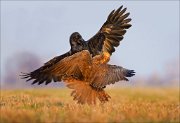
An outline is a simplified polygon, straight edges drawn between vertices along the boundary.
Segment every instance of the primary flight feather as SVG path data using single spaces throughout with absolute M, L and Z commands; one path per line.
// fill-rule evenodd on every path
M 51 75 L 50 71 L 48 70 L 64 58 L 72 55 L 77 52 L 84 50 L 88 50 L 93 57 L 100 54 L 101 52 L 107 56 L 105 60 L 108 62 L 111 54 L 115 51 L 115 47 L 119 46 L 120 42 L 123 38 L 123 36 L 126 32 L 126 28 L 127 30 L 132 25 L 128 23 L 132 20 L 129 17 L 128 19 L 129 13 L 126 13 L 126 8 L 123 9 L 123 5 L 116 10 L 117 11 L 114 10 L 110 13 L 105 22 L 98 32 L 91 38 L 87 41 L 84 40 L 81 35 L 77 32 L 75 32 L 71 35 L 69 40 L 70 42 L 71 50 L 66 53 L 62 55 L 55 57 L 46 63 L 41 67 L 36 70 L 29 73 L 28 75 L 29 79 L 28 80 L 34 79 L 34 80 L 33 84 L 38 83 L 38 84 L 42 84 L 43 83 L 48 84 L 53 80 L 55 81 L 53 82 L 60 81 L 61 81 L 61 77 L 57 78 Z
M 112 65 L 107 64 L 112 54 L 115 50 L 115 47 L 119 46 L 120 42 L 123 38 L 123 36 L 128 28 L 132 25 L 128 23 L 132 20 L 128 17 L 130 13 L 126 13 L 126 8 L 123 9 L 123 5 L 116 10 L 113 10 L 109 15 L 107 19 L 103 25 L 97 33 L 93 37 L 86 41 L 82 37 L 78 32 L 72 33 L 69 40 L 71 48 L 68 52 L 62 55 L 55 57 L 36 70 L 29 73 L 22 74 L 22 77 L 28 81 L 33 80 L 32 84 L 36 83 L 41 84 L 43 83 L 48 84 L 52 81 L 56 82 L 59 81 L 65 81 L 70 88 L 74 89 L 72 96 L 80 103 L 91 103 L 95 102 L 95 99 L 97 98 L 102 102 L 108 101 L 109 95 L 102 90 L 108 85 L 112 84 L 118 81 L 123 80 L 129 81 L 126 77 L 130 77 L 134 75 L 134 71 L 123 68 L 118 66 Z M 87 92 L 90 97 L 86 96 L 84 92 Z

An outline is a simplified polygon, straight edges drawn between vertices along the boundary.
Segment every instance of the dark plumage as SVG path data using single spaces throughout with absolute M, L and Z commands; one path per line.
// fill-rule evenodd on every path
M 72 33 L 69 40 L 70 41 L 71 51 L 70 49 L 71 55 L 77 52 L 84 50 L 88 50 L 88 45 L 87 44 L 82 37 L 78 32 L 73 32 L 75 33 Z
M 71 75 L 75 78 L 78 78 L 79 81 L 84 80 L 84 76 L 83 73 L 78 65 L 72 65 L 77 63 L 74 60 L 73 64 L 69 64 L 62 65 L 61 61 L 67 58 L 72 56 L 76 53 L 84 50 L 88 50 L 92 56 L 93 57 L 99 56 L 96 60 L 97 63 L 106 63 L 110 60 L 110 56 L 115 50 L 114 46 L 115 47 L 119 46 L 120 42 L 123 38 L 123 36 L 126 32 L 126 28 L 127 30 L 132 25 L 128 23 L 132 20 L 130 18 L 126 18 L 129 16 L 129 13 L 125 13 L 126 9 L 126 8 L 122 9 L 122 5 L 121 7 L 116 10 L 117 11 L 114 10 L 110 13 L 106 21 L 100 29 L 93 37 L 86 41 L 83 39 L 81 35 L 77 32 L 75 32 L 71 35 L 69 40 L 70 42 L 71 50 L 66 53 L 62 55 L 55 57 L 43 65 L 43 66 L 32 72 L 23 74 L 22 77 L 28 81 L 33 80 L 32 84 L 38 83 L 39 84 L 45 83 L 46 84 L 50 83 L 53 79 L 54 82 L 61 81 L 64 76 Z M 129 77 L 135 74 L 131 71 L 126 70 L 123 75 L 126 77 Z M 84 59 L 85 62 L 88 59 Z M 83 64 L 81 61 L 77 61 L 79 62 Z M 94 86 L 93 82 L 91 86 Z M 68 59 L 66 62 L 69 63 Z M 111 65 L 111 69 L 113 68 Z M 103 87 L 105 86 L 104 84 Z
M 131 21 L 131 18 L 128 18 L 128 17 L 130 13 L 124 13 L 126 12 L 126 8 L 123 9 L 123 5 L 116 10 L 116 11 L 114 10 L 110 13 L 106 21 L 102 26 L 98 32 L 91 38 L 88 40 L 86 42 L 78 32 L 73 33 L 73 34 L 71 35 L 76 34 L 80 37 L 81 46 L 79 46 L 79 49 L 85 49 L 89 50 L 90 53 L 94 56 L 99 55 L 101 51 L 104 52 L 108 53 L 110 55 L 115 51 L 115 47 L 118 47 L 120 43 L 120 41 L 125 37 L 123 37 L 126 32 L 127 29 L 131 27 L 131 24 L 128 23 Z M 83 46 L 84 48 L 80 47 Z
M 74 54 L 75 53 L 79 52 L 83 50 L 89 50 L 90 48 L 88 44 L 88 42 L 84 41 L 81 36 L 78 32 L 73 32 L 75 33 L 71 34 L 70 39 L 69 38 L 71 48 L 70 51 L 69 51 L 62 55 L 58 56 L 55 57 L 46 63 L 41 67 L 36 70 L 29 73 L 22 73 L 21 77 L 22 75 L 24 79 L 28 78 L 27 81 L 34 79 L 35 80 L 31 83 L 33 84 L 38 83 L 39 85 L 43 83 L 48 84 L 53 80 L 54 82 L 61 81 L 61 77 L 65 74 L 61 74 L 63 75 L 58 77 L 52 75 L 50 71 L 52 67 L 53 67 L 59 62 L 63 59 Z M 94 47 L 97 47 L 96 53 L 101 51 L 104 37 L 100 34 L 98 34 L 102 36 L 99 39 L 98 35 L 97 37 L 99 41 Z
M 98 42 L 97 38 L 101 32 L 105 37 L 102 52 L 105 52 L 109 54 L 110 55 L 115 51 L 115 47 L 119 46 L 120 42 L 123 38 L 123 36 L 126 32 L 126 29 L 130 28 L 131 26 L 132 25 L 128 23 L 132 20 L 129 18 L 128 17 L 130 13 L 124 13 L 126 12 L 126 8 L 123 9 L 123 5 L 116 10 L 116 11 L 114 10 L 110 13 L 106 21 L 100 29 L 97 34 L 92 37 L 92 38 L 88 40 L 88 45 L 92 45 L 97 43 Z M 92 52 L 90 53 L 94 55 L 94 56 L 99 54 Z
M 23 73 L 24 77 L 22 78 L 28 78 L 27 81 L 33 80 L 33 79 L 35 80 L 31 83 L 33 84 L 37 83 L 40 84 L 45 83 L 46 85 L 50 83 L 53 79 L 54 82 L 61 81 L 61 77 L 56 77 L 50 74 L 49 69 L 55 65 L 60 61 L 66 57 L 70 56 L 77 52 L 87 49 L 87 45 L 82 38 L 78 32 L 74 32 L 76 33 L 71 34 L 70 39 L 69 38 L 71 48 L 70 51 L 67 52 L 62 55 L 58 56 L 55 57 L 47 62 L 41 67 L 36 70 L 33 71 L 29 73 Z

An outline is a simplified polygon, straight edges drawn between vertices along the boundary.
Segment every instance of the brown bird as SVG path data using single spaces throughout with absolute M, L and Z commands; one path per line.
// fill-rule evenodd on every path
M 97 33 L 91 38 L 87 41 L 84 41 L 84 40 L 81 35 L 77 32 L 73 33 L 70 37 L 70 41 L 71 49 L 66 53 L 62 55 L 54 57 L 54 58 L 50 60 L 41 67 L 27 74 L 28 76 L 24 77 L 29 79 L 26 81 L 33 80 L 32 84 L 38 83 L 36 84 L 43 84 L 41 83 L 49 84 L 53 80 L 54 82 L 61 81 L 61 79 L 62 75 L 57 78 L 56 76 L 52 75 L 49 69 L 50 69 L 63 59 L 72 55 L 77 52 L 79 52 L 83 50 L 88 50 L 93 57 L 102 53 L 106 56 L 104 60 L 109 62 L 110 56 L 115 50 L 115 47 L 119 46 L 120 42 L 123 38 L 123 36 L 126 32 L 126 28 L 127 30 L 132 25 L 128 23 L 132 20 L 130 18 L 126 18 L 129 16 L 129 13 L 124 13 L 126 12 L 126 8 L 123 9 L 123 5 L 116 10 L 117 11 L 114 10 L 110 13 L 106 21 Z
M 76 100 L 80 103 L 82 104 L 86 103 L 91 104 L 95 104 L 97 98 L 102 102 L 107 102 L 110 97 L 104 90 L 105 86 L 119 81 L 122 80 L 128 81 L 129 80 L 125 77 L 130 77 L 134 75 L 135 72 L 133 70 L 129 70 L 119 66 L 106 64 L 108 63 L 103 61 L 105 56 L 102 54 L 92 57 L 88 50 L 84 50 L 82 51 L 74 54 L 74 55 L 67 57 L 63 59 L 52 67 L 50 68 L 48 72 L 57 79 L 60 78 L 65 82 L 67 83 L 67 87 L 68 87 L 74 90 L 73 91 L 71 95 L 75 98 L 73 99 Z M 29 76 L 28 74 L 25 76 Z
M 127 77 L 133 76 L 135 72 L 133 70 L 129 70 L 118 66 L 106 64 L 110 59 L 111 54 L 115 51 L 115 47 L 119 46 L 120 42 L 123 38 L 123 36 L 128 28 L 132 25 L 128 23 L 132 20 L 129 17 L 128 19 L 129 13 L 124 14 L 127 8 L 122 9 L 122 5 L 120 8 L 111 12 L 108 17 L 106 21 L 96 35 L 87 41 L 84 41 L 79 33 L 76 32 L 72 34 L 70 38 L 71 50 L 68 52 L 60 56 L 54 58 L 35 71 L 21 75 L 28 81 L 34 79 L 33 84 L 37 83 L 40 84 L 44 83 L 47 84 L 53 80 L 54 82 L 61 81 L 66 82 L 69 88 L 73 89 L 72 95 L 77 102 L 82 104 L 86 103 L 91 104 L 95 103 L 97 98 L 102 102 L 106 102 L 111 97 L 106 93 L 105 93 L 104 89 L 106 85 L 113 84 L 118 81 L 123 80 L 128 81 Z
M 110 97 L 104 90 L 105 86 L 119 81 L 122 80 L 128 81 L 129 80 L 125 77 L 130 77 L 134 75 L 136 75 L 135 74 L 134 70 L 129 70 L 119 66 L 107 64 L 104 60 L 104 55 L 102 54 L 98 55 L 94 57 L 86 50 L 84 50 L 62 60 L 52 71 L 52 73 L 61 74 L 61 72 L 66 72 L 67 74 L 68 75 L 62 77 L 63 81 L 67 83 L 67 87 L 73 89 L 72 93 L 71 94 L 77 102 L 82 104 L 86 103 L 91 104 L 95 104 L 97 97 L 101 102 L 105 102 L 108 101 Z M 73 73 L 72 76 L 71 75 L 70 77 L 71 73 Z

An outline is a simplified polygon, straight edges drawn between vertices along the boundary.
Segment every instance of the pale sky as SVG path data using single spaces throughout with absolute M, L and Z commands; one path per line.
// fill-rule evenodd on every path
M 121 44 L 112 55 L 110 63 L 125 67 L 136 71 L 138 75 L 147 76 L 154 72 L 158 72 L 160 73 L 164 71 L 164 67 L 170 60 L 179 59 L 179 1 L 151 1 L 147 2 L 143 1 L 114 2 L 86 1 L 87 2 L 79 1 L 60 1 L 62 2 L 54 1 L 27 1 L 29 2 L 21 1 L 1 1 L 1 70 L 3 74 L 5 70 L 4 66 L 7 60 L 7 59 L 20 52 L 32 52 L 37 55 L 45 62 L 57 55 L 60 55 L 70 50 L 69 39 L 70 34 L 77 31 L 82 35 L 85 40 L 87 40 L 97 32 L 105 21 L 108 15 L 112 10 L 117 8 L 122 5 L 127 8 L 127 11 L 131 13 L 130 16 L 132 19 L 132 27 L 127 32 Z

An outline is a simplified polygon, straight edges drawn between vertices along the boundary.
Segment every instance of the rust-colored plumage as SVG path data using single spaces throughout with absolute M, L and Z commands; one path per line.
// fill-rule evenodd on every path
M 87 50 L 83 50 L 83 51 L 76 53 L 73 55 L 65 58 L 52 67 L 47 72 L 51 73 L 51 77 L 52 76 L 57 79 L 60 78 L 65 82 L 67 83 L 67 87 L 73 89 L 72 96 L 75 98 L 73 99 L 78 101 L 78 103 L 84 103 L 93 104 L 97 101 L 95 100 L 98 99 L 102 102 L 106 102 L 111 97 L 106 93 L 105 93 L 104 89 L 106 85 L 113 84 L 121 80 L 125 80 L 128 81 L 127 77 L 133 76 L 134 72 L 118 66 L 112 65 L 107 64 L 107 62 L 102 62 L 105 57 L 104 54 L 99 55 L 95 57 L 91 57 L 93 56 Z M 29 77 L 27 74 L 25 77 Z
M 104 56 L 102 53 L 101 55 L 94 57 L 92 57 L 90 53 L 86 50 L 84 50 L 62 60 L 60 64 L 63 64 L 65 67 L 67 63 L 69 65 L 73 68 L 78 69 L 82 72 L 83 78 L 79 79 L 79 78 L 75 76 L 75 74 L 77 75 L 79 73 L 74 73 L 74 75 L 65 75 L 62 80 L 67 83 L 67 87 L 68 87 L 74 90 L 73 91 L 71 95 L 75 98 L 73 99 L 76 100 L 80 103 L 82 104 L 86 103 L 90 104 L 94 104 L 96 103 L 96 99 L 99 99 L 99 101 L 104 102 L 108 101 L 110 97 L 104 90 L 105 86 L 119 81 L 122 80 L 128 81 L 129 80 L 125 77 L 130 77 L 134 75 L 134 71 L 132 70 L 128 70 L 119 66 L 114 65 L 110 65 L 105 62 L 96 62 L 98 61 L 96 60 L 101 61 L 100 58 L 103 60 Z M 84 62 L 79 62 L 75 64 L 73 62 L 77 59 Z M 58 69 L 55 70 L 59 71 Z M 71 62 L 66 62 L 69 61 Z M 75 71 L 77 70 L 72 70 Z
M 103 90 L 107 85 L 112 84 L 121 80 L 128 81 L 127 77 L 133 76 L 135 72 L 133 70 L 129 70 L 119 66 L 107 64 L 110 59 L 110 57 L 115 50 L 115 47 L 118 47 L 126 31 L 132 25 L 128 23 L 132 20 L 129 17 L 128 19 L 129 13 L 125 13 L 126 8 L 121 7 L 116 10 L 114 10 L 110 13 L 106 21 L 98 32 L 91 38 L 86 42 L 78 32 L 73 33 L 70 37 L 70 41 L 71 49 L 70 51 L 60 56 L 54 58 L 35 71 L 22 75 L 28 81 L 33 79 L 32 84 L 38 83 L 39 84 L 45 83 L 46 84 L 50 83 L 53 79 L 54 82 L 60 81 L 64 81 L 70 89 L 73 89 L 72 94 L 71 94 L 77 102 L 82 104 L 86 103 L 91 104 L 95 104 L 97 99 L 101 102 L 105 102 L 109 100 L 110 96 Z
M 91 104 L 96 104 L 97 99 L 98 99 L 102 102 L 105 102 L 109 100 L 110 96 L 105 92 L 103 88 L 95 88 L 92 86 L 91 86 L 89 82 L 84 81 L 76 79 L 72 77 L 66 77 L 65 79 L 64 77 L 64 82 L 68 83 L 67 84 L 67 88 L 68 87 L 73 90 L 71 94 L 72 97 L 73 95 L 73 100 L 75 100 L 79 103 L 82 104 L 86 103 Z

